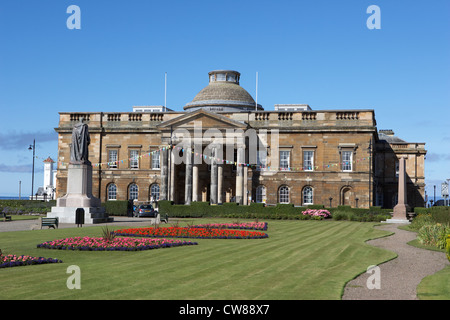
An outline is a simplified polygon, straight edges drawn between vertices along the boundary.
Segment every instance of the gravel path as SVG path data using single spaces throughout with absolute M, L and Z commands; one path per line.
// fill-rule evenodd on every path
M 433 274 L 450 264 L 445 253 L 432 251 L 418 248 L 409 245 L 406 243 L 416 238 L 416 233 L 398 229 L 399 224 L 384 224 L 375 228 L 396 233 L 390 236 L 369 241 L 366 243 L 398 253 L 398 257 L 394 259 L 379 265 L 380 285 L 380 289 L 369 289 L 367 286 L 367 280 L 371 277 L 370 285 L 375 274 L 365 272 L 347 284 L 344 290 L 342 300 L 417 300 L 416 289 L 423 278 L 429 275 Z
M 107 226 L 113 228 L 119 226 L 142 227 L 151 225 L 153 221 L 153 218 L 143 218 L 123 217 L 115 217 L 113 222 L 94 224 L 83 224 L 82 227 L 101 226 Z M 18 231 L 27 230 L 39 229 L 39 222 L 36 218 L 36 220 L 16 220 L 4 222 L 0 220 L 0 232 Z M 62 223 L 58 226 L 59 229 L 66 228 L 74 228 L 78 226 L 76 224 Z M 168 223 L 173 223 L 177 221 L 177 219 L 171 219 Z

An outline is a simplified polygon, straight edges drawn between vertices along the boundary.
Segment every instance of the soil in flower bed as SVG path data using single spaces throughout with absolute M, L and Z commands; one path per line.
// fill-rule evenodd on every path
M 189 245 L 197 245 L 196 242 L 167 239 L 147 239 L 123 238 L 117 237 L 111 240 L 107 240 L 101 237 L 76 237 L 72 238 L 68 238 L 45 242 L 37 245 L 38 248 L 42 248 L 66 250 L 102 251 L 137 251 L 180 246 Z
M 249 239 L 266 238 L 269 236 L 264 233 L 255 231 L 209 228 L 201 228 L 179 227 L 155 228 L 149 227 L 151 228 L 134 228 L 122 229 L 114 231 L 115 235 L 128 236 L 153 237 L 171 237 L 190 238 L 213 239 Z
M 267 230 L 267 226 L 268 226 L 267 222 L 252 222 L 250 223 L 218 223 L 204 224 L 189 226 L 192 228 L 215 228 L 222 229 L 220 228 L 232 229 L 236 229 L 257 230 Z
M 11 254 L 7 255 L 0 255 L 0 268 L 5 268 L 9 267 L 22 266 L 39 264 L 56 263 L 62 263 L 63 261 L 58 259 L 50 258 L 38 257 L 34 257 L 26 255 L 22 255 L 18 256 L 16 255 Z

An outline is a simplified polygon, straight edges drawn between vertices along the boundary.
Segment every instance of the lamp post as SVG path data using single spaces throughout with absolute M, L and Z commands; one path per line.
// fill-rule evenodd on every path
M 332 199 L 334 198 L 330 197 L 329 196 L 330 205 L 330 209 L 332 206 Z
M 30 145 L 28 149 L 29 150 L 33 150 L 33 154 L 32 171 L 32 177 L 31 194 L 31 199 L 33 198 L 34 190 L 34 173 L 35 155 L 35 138 L 33 141 L 33 145 Z

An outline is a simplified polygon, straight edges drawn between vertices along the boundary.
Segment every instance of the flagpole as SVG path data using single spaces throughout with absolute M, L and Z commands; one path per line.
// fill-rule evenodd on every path
M 255 111 L 259 110 L 258 109 L 258 102 L 257 104 L 258 98 L 258 72 L 256 72 L 256 98 L 255 107 Z
M 167 113 L 167 72 L 165 72 L 165 92 L 164 105 L 164 109 Z

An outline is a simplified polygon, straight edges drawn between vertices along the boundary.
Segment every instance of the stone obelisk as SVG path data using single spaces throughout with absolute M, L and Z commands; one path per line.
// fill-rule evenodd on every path
M 79 123 L 75 124 L 72 133 L 72 141 L 70 153 L 70 160 L 68 168 L 67 183 L 67 193 L 62 197 L 57 199 L 57 203 L 56 207 L 52 207 L 52 211 L 47 214 L 47 217 L 58 217 L 60 223 L 75 223 L 75 213 L 77 209 L 84 208 L 84 223 L 91 224 L 112 221 L 101 205 L 101 201 L 92 195 L 92 166 L 89 160 L 88 147 L 90 143 L 90 137 L 88 127 L 81 118 Z
M 398 203 L 394 208 L 393 215 L 392 219 L 389 219 L 385 222 L 392 223 L 409 223 L 407 215 L 410 209 L 407 203 L 407 196 L 406 173 L 406 157 L 402 156 L 399 160 L 399 166 L 398 189 Z

